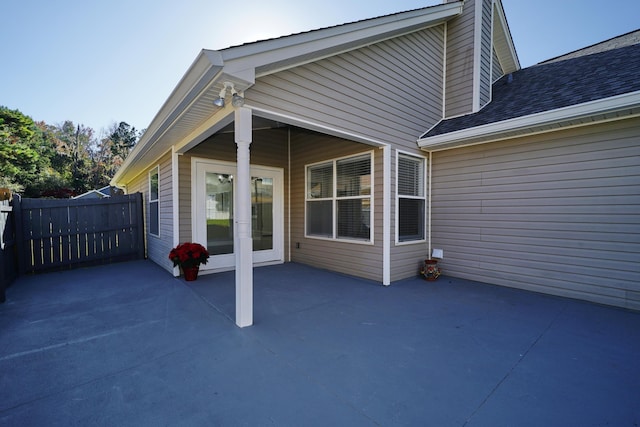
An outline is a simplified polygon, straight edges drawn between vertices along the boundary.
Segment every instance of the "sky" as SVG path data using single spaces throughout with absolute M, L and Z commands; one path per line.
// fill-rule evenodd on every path
M 0 12 L 0 105 L 19 110 L 35 120 L 56 125 L 68 120 L 93 128 L 99 135 L 115 123 L 124 121 L 140 130 L 147 127 L 198 54 L 201 49 L 221 49 L 231 46 L 438 4 L 439 0 L 269 0 L 251 0 L 224 2 L 217 0 L 120 0 L 98 1 L 74 0 L 22 0 L 4 2 Z M 503 0 L 503 4 L 521 66 L 526 67 L 554 57 L 640 28 L 640 0 Z

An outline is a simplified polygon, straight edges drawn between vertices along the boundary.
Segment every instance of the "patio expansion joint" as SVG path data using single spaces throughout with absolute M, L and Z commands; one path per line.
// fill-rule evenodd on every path
M 563 314 L 568 304 L 564 303 L 551 319 L 547 325 L 520 356 L 512 366 L 496 384 L 490 392 L 486 396 L 478 406 L 469 416 L 465 421 L 462 427 L 466 426 L 491 398 L 508 378 L 510 377 L 515 370 L 523 361 L 532 350 L 538 343 L 556 323 L 561 314 Z
M 197 298 L 202 301 L 208 306 L 214 309 L 217 313 L 221 314 L 224 318 L 228 320 L 235 325 L 235 319 L 204 296 L 199 293 L 194 289 L 190 285 L 185 287 Z
M 115 335 L 134 329 L 156 323 L 160 323 L 162 321 L 157 320 L 140 323 L 132 326 L 128 326 L 100 334 L 94 335 L 73 340 L 70 340 L 59 343 L 10 354 L 0 357 L 0 362 L 9 360 L 33 354 L 40 353 L 76 344 L 80 344 Z
M 159 355 L 156 357 L 148 359 L 140 363 L 122 368 L 85 381 L 76 383 L 52 392 L 37 396 L 29 400 L 18 403 L 10 407 L 0 407 L 0 414 L 7 413 L 17 408 L 50 398 L 50 397 L 63 394 L 75 389 L 94 383 L 101 381 L 106 378 L 113 377 L 129 371 L 138 369 L 144 366 L 173 355 L 200 346 L 200 342 L 192 345 L 180 348 L 170 352 Z M 68 343 L 61 343 L 60 345 L 50 346 L 55 348 L 70 344 Z M 101 334 L 107 336 L 111 334 Z M 31 352 L 22 352 L 26 354 Z

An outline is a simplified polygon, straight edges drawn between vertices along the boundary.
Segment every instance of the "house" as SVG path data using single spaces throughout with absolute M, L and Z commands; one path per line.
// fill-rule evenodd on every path
M 458 1 L 215 51 L 202 50 L 111 182 L 129 192 L 143 192 L 147 204 L 148 257 L 178 276 L 166 254 L 180 241 L 197 241 L 207 246 L 212 256 L 204 271 L 236 270 L 236 322 L 241 327 L 252 324 L 253 266 L 293 261 L 373 280 L 385 284 L 416 275 L 433 248 L 443 249 L 442 268 L 447 275 L 636 309 L 640 309 L 640 80 L 637 32 L 624 38 L 624 48 L 613 42 L 523 70 L 520 66 L 500 0 Z
M 105 186 L 99 189 L 93 189 L 79 195 L 72 197 L 72 199 L 79 199 L 83 198 L 88 199 L 98 199 L 109 198 L 109 197 L 122 194 L 122 191 L 116 187 L 110 186 Z

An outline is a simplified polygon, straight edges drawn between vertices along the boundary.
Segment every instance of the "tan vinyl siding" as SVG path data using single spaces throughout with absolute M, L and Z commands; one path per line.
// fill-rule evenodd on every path
M 473 95 L 474 40 L 474 30 L 475 0 L 465 1 L 462 15 L 451 20 L 447 25 L 447 44 L 446 48 L 447 54 L 445 100 L 445 117 L 449 117 L 467 114 L 472 111 Z
M 443 248 L 445 257 L 441 262 L 444 274 L 508 286 L 636 309 L 640 309 L 640 134 L 640 118 L 455 150 L 434 153 L 432 190 L 433 204 L 432 238 L 434 247 Z
M 305 221 L 305 165 L 359 153 L 372 152 L 370 147 L 312 132 L 298 131 L 292 134 L 291 155 L 292 160 L 291 197 L 292 201 L 291 218 L 291 229 L 292 261 L 298 262 L 377 281 L 382 281 L 382 166 L 382 151 L 374 148 L 374 178 L 375 182 L 374 193 L 374 245 L 354 243 L 338 240 L 325 240 L 305 237 L 304 231 Z M 300 244 L 298 249 L 296 243 Z
M 173 246 L 173 202 L 171 190 L 172 178 L 171 153 L 166 153 L 161 159 L 127 185 L 127 191 L 129 194 L 139 192 L 143 194 L 145 218 L 145 231 L 147 251 L 147 257 L 169 271 L 173 271 L 173 266 L 168 257 L 169 252 Z M 159 166 L 159 236 L 152 235 L 148 233 L 147 227 L 149 223 L 149 171 L 157 166 Z
M 415 149 L 416 138 L 437 122 L 442 116 L 443 49 L 444 25 L 440 26 L 417 32 L 271 75 L 258 78 L 255 85 L 245 93 L 248 104 L 305 120 L 343 132 L 347 132 L 386 143 L 391 142 Z
M 425 259 L 428 258 L 428 247 L 427 242 L 422 242 L 418 243 L 405 245 L 399 245 L 392 248 L 391 267 L 391 282 L 418 275 Z

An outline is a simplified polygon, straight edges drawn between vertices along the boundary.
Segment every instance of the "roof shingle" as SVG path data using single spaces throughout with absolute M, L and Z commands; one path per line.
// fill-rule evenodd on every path
M 492 101 L 477 113 L 444 120 L 420 137 L 425 138 L 479 126 L 584 103 L 640 90 L 640 44 L 615 49 L 561 61 L 536 65 L 518 71 L 509 76 L 504 76 L 493 84 Z

